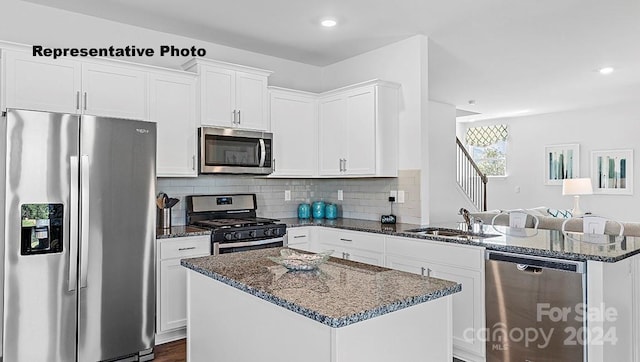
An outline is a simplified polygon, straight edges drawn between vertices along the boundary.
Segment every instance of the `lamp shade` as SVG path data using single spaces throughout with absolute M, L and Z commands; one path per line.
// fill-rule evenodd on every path
M 573 179 L 564 179 L 563 182 L 562 195 L 588 195 L 593 193 L 592 184 L 590 178 L 575 178 Z

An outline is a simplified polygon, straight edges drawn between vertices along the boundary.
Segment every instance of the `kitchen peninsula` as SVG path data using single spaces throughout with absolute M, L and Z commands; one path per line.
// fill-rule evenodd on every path
M 315 362 L 421 360 L 452 360 L 452 295 L 460 291 L 462 286 L 458 283 L 340 259 L 332 258 L 314 271 L 298 272 L 290 271 L 268 259 L 269 256 L 278 256 L 282 247 L 181 260 L 182 265 L 188 269 L 188 361 L 286 361 L 301 360 Z

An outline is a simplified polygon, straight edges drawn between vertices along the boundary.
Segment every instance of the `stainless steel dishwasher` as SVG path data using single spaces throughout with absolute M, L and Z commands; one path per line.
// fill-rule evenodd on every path
M 485 333 L 487 362 L 586 361 L 585 327 L 586 279 L 586 262 L 572 261 L 491 251 L 486 251 L 485 256 L 486 269 L 485 280 L 486 328 Z

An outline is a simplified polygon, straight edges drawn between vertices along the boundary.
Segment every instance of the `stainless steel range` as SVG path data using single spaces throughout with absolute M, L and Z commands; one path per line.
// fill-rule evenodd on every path
M 194 195 L 186 197 L 187 210 L 186 217 L 187 224 L 212 230 L 211 238 L 213 255 L 272 247 L 279 247 L 284 246 L 284 236 L 286 232 L 286 224 L 277 222 L 280 220 L 256 217 L 257 204 L 255 194 L 231 194 L 227 195 Z

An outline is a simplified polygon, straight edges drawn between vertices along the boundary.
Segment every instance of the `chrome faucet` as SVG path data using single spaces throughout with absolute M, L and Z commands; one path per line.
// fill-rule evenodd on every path
M 464 208 L 460 208 L 459 213 L 463 218 L 466 225 L 466 229 L 467 231 L 471 231 L 472 229 L 472 221 L 469 215 L 469 211 L 468 210 Z

